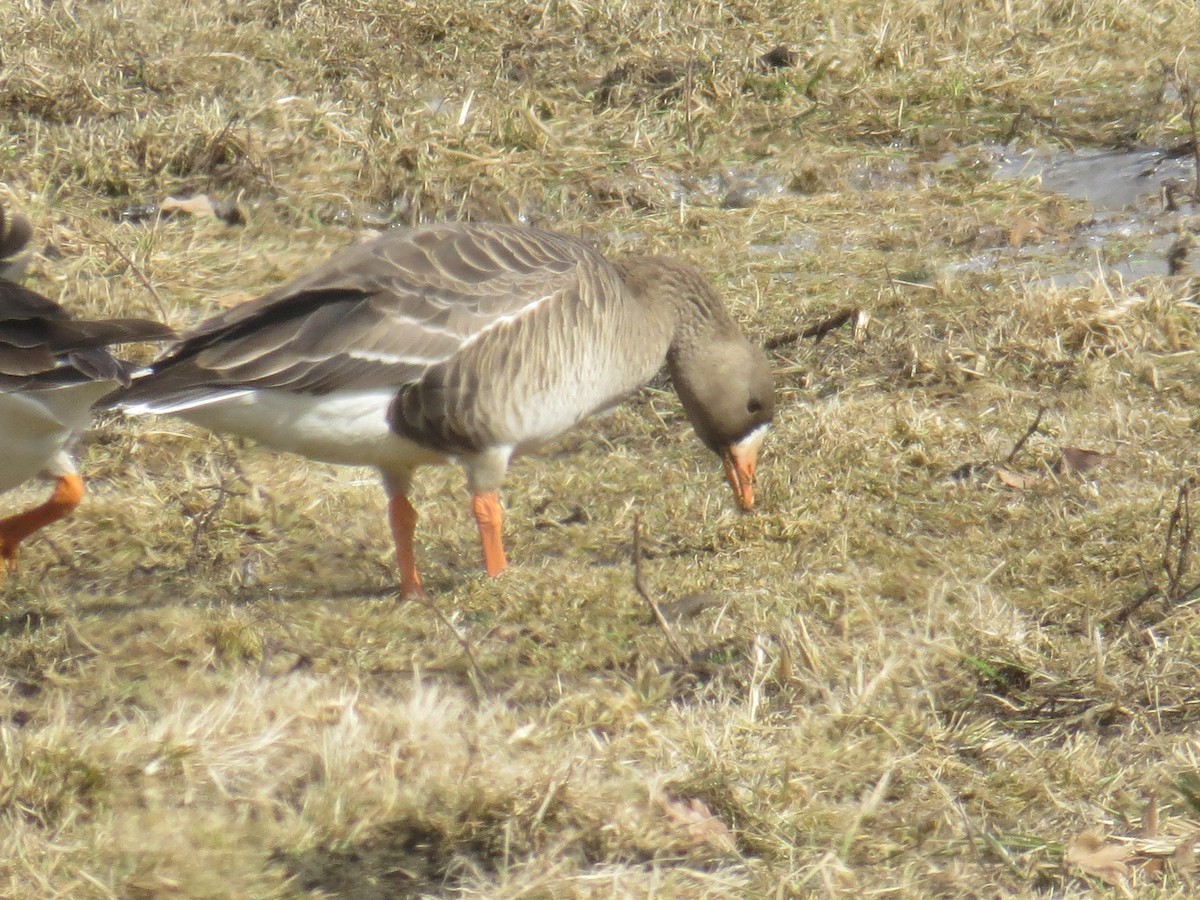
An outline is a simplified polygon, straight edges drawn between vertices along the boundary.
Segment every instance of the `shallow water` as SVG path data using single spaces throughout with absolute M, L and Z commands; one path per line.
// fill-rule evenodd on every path
M 1162 150 L 1037 149 L 1021 150 L 986 144 L 953 151 L 931 164 L 900 156 L 857 160 L 837 177 L 836 189 L 852 193 L 902 190 L 936 186 L 940 178 L 961 179 L 963 170 L 982 171 L 995 180 L 1025 180 L 1038 189 L 1088 204 L 1094 212 L 1063 232 L 1011 247 L 1008 234 L 997 235 L 997 243 L 941 268 L 942 274 L 970 274 L 1064 288 L 1116 277 L 1125 280 L 1168 274 L 1167 254 L 1178 234 L 1181 216 L 1197 211 L 1186 196 L 1194 180 L 1192 155 L 1173 154 Z M 799 193 L 767 162 L 757 167 L 674 180 L 671 197 L 678 202 L 733 207 L 750 206 L 763 199 Z M 754 255 L 801 259 L 819 250 L 815 233 L 797 230 L 776 241 L 752 244 L 748 249 Z M 1182 209 L 1167 210 L 1165 191 L 1173 188 Z
M 1021 151 L 993 148 L 995 161 L 991 177 L 1001 180 L 1026 179 L 1042 190 L 1088 203 L 1096 213 L 1072 229 L 1067 240 L 1007 251 L 1015 272 L 1030 279 L 1061 287 L 1117 276 L 1124 280 L 1168 274 L 1167 253 L 1176 239 L 1180 214 L 1192 213 L 1194 204 L 1182 197 L 1192 187 L 1194 177 L 1192 156 L 1175 156 L 1163 150 L 1042 149 Z M 1173 189 L 1182 208 L 1177 211 L 1167 208 L 1166 195 Z
M 982 171 L 995 180 L 1026 180 L 1039 190 L 1061 194 L 1091 206 L 1093 213 L 1066 229 L 1012 247 L 1008 232 L 997 232 L 994 246 L 984 247 L 939 269 L 944 276 L 975 275 L 1007 283 L 1016 280 L 1036 285 L 1066 287 L 1114 278 L 1129 280 L 1168 273 L 1167 253 L 1176 239 L 1181 216 L 1194 212 L 1193 204 L 1182 202 L 1193 181 L 1191 156 L 1174 156 L 1162 150 L 1018 150 L 992 145 L 970 147 L 949 153 L 931 165 L 902 157 L 856 161 L 842 175 L 839 189 L 852 192 L 892 191 L 935 186 L 941 178 L 961 179 L 963 170 Z M 814 234 L 798 230 L 777 241 L 750 245 L 751 254 L 801 258 L 818 251 Z M 757 198 L 787 193 L 786 181 L 771 176 L 768 163 L 759 172 L 739 171 L 739 182 L 764 186 Z M 714 178 L 706 195 L 710 202 L 719 202 L 720 190 L 728 190 L 729 181 Z M 1173 185 L 1182 209 L 1174 212 L 1166 209 L 1164 190 Z
M 1037 149 L 1020 152 L 1001 151 L 993 176 L 999 179 L 1027 179 L 1035 181 L 1042 189 L 1086 201 L 1099 210 L 1121 210 L 1140 207 L 1152 202 L 1160 205 L 1163 188 L 1170 183 L 1186 189 L 1193 177 L 1192 157 L 1171 158 L 1165 151 L 1149 149 L 1121 151 L 1082 149 L 1073 151 Z

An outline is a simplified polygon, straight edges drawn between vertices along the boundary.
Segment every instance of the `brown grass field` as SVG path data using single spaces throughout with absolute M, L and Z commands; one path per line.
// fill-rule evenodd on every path
M 607 252 L 671 252 L 701 265 L 750 334 L 771 348 L 780 409 L 760 463 L 759 510 L 737 514 L 715 459 L 696 442 L 665 379 L 512 469 L 505 496 L 511 571 L 485 579 L 460 472 L 427 469 L 418 478 L 419 552 L 435 608 L 397 601 L 382 490 L 372 474 L 285 457 L 175 421 L 100 416 L 78 449 L 91 489 L 77 515 L 28 543 L 20 572 L 0 585 L 0 895 L 7 897 L 1194 897 L 1200 877 L 1200 610 L 1188 491 L 1200 460 L 1200 309 L 1186 253 L 1200 228 L 1190 180 L 1168 210 L 1152 174 L 1140 209 L 1113 213 L 1029 179 L 993 177 L 1002 153 L 1178 146 L 1195 134 L 1200 8 L 1188 0 L 804 2 L 356 0 L 14 0 L 0 5 L 0 199 L 29 214 L 38 231 L 27 283 L 83 314 L 161 316 L 177 327 L 276 285 L 371 228 L 455 219 L 522 221 L 587 237 Z M 682 660 L 634 588 L 630 534 L 639 517 L 645 590 L 667 606 Z M 168 199 L 203 195 L 237 208 L 240 218 L 153 214 Z M 0 498 L 4 514 L 42 495 L 33 485 Z M 849 321 L 816 336 L 804 333 L 847 310 Z

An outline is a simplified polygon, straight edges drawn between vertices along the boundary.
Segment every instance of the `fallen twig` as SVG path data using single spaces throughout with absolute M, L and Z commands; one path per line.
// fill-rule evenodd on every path
M 191 549 L 184 567 L 185 573 L 194 574 L 200 562 L 208 536 L 230 496 L 242 496 L 234 487 L 239 481 L 251 490 L 252 486 L 246 477 L 229 445 L 223 437 L 218 437 L 223 456 L 212 466 L 216 477 L 216 483 L 196 486 L 198 491 L 215 491 L 216 495 L 212 502 L 194 513 L 185 508 L 184 513 L 192 522 L 193 527 Z M 228 475 L 227 468 L 232 468 L 233 476 Z
M 686 145 L 689 151 L 695 151 L 695 130 L 691 112 L 694 89 L 696 60 L 693 55 L 688 61 L 685 79 L 683 103 L 686 135 Z
M 238 113 L 233 113 L 220 131 L 208 141 L 203 154 L 198 157 L 192 167 L 190 175 L 208 174 L 210 170 L 216 167 L 224 153 L 224 143 L 235 126 L 240 123 L 242 116 Z
M 1158 586 L 1151 586 L 1134 598 L 1124 604 L 1114 613 L 1107 620 L 1118 626 L 1122 626 L 1136 612 L 1146 603 L 1160 594 Z
M 635 590 L 645 601 L 650 608 L 653 616 L 663 631 L 668 643 L 682 663 L 686 665 L 690 662 L 690 658 L 678 642 L 670 626 L 658 605 L 651 596 L 645 584 L 643 576 L 640 530 L 640 516 L 635 512 L 633 526 L 633 578 Z
M 414 595 L 410 598 L 428 610 L 452 633 L 462 649 L 468 664 L 468 678 L 477 701 L 482 702 L 485 698 L 482 683 L 481 671 L 477 663 L 471 643 L 437 605 L 430 598 L 419 595 Z
M 862 311 L 857 307 L 845 308 L 807 328 L 784 333 L 768 338 L 763 344 L 764 349 L 773 350 L 804 338 L 814 338 L 819 342 L 825 335 L 849 322 L 857 320 Z
M 1145 603 L 1161 595 L 1169 606 L 1175 606 L 1185 601 L 1200 589 L 1200 581 L 1184 587 L 1183 580 L 1188 572 L 1194 537 L 1194 528 L 1190 514 L 1190 497 L 1189 482 L 1184 482 L 1179 486 L 1176 503 L 1168 522 L 1161 562 L 1161 566 L 1168 582 L 1164 589 L 1150 582 L 1143 592 L 1125 603 L 1107 619 L 1117 626 L 1124 625 Z
M 1190 501 L 1188 485 L 1185 481 L 1179 488 L 1175 507 L 1169 520 L 1162 562 L 1163 569 L 1168 578 L 1169 593 L 1177 588 L 1187 570 L 1193 531 L 1190 513 Z M 1173 566 L 1170 557 L 1172 543 L 1178 531 L 1178 546 Z
M 115 243 L 104 234 L 98 237 L 123 260 L 137 279 L 141 282 L 151 295 L 157 308 L 161 321 L 166 322 L 168 318 L 163 300 L 153 283 L 138 264 Z
M 1183 103 L 1184 113 L 1188 122 L 1190 137 L 1190 147 L 1193 159 L 1193 186 L 1192 197 L 1193 201 L 1200 201 L 1200 129 L 1197 122 L 1197 100 L 1192 80 L 1189 74 L 1181 73 L 1177 64 L 1174 74 L 1174 78 L 1177 90 Z
M 1039 429 L 1041 421 L 1046 410 L 1046 406 L 1041 406 L 1038 410 L 1034 421 L 1023 435 L 1014 445 L 1011 451 L 1005 460 L 1005 465 L 1011 464 L 1025 444 Z

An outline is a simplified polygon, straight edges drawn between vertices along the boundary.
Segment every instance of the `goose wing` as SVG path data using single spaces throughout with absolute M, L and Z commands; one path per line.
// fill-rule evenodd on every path
M 200 324 L 118 399 L 120 404 L 158 412 L 176 411 L 207 402 L 216 395 L 258 389 L 277 389 L 304 394 L 325 394 L 333 391 L 399 387 L 416 382 L 432 367 L 452 358 L 485 334 L 578 293 L 578 264 L 595 252 L 571 238 L 513 226 L 447 225 L 391 232 L 369 242 L 348 247 L 322 265 L 278 289 Z

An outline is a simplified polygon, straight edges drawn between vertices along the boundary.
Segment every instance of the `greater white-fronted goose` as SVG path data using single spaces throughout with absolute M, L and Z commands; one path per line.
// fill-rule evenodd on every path
M 87 424 L 92 403 L 128 381 L 128 368 L 109 354 L 106 346 L 130 341 L 159 340 L 174 337 L 170 329 L 155 322 L 133 319 L 85 321 L 72 318 L 60 305 L 14 282 L 22 265 L 17 259 L 33 234 L 27 218 L 6 214 L 0 206 L 0 493 L 40 475 L 56 482 L 51 497 L 39 506 L 0 520 L 0 575 L 15 566 L 19 544 L 32 533 L 70 514 L 81 501 L 85 487 L 66 448 L 73 436 Z
M 756 456 L 773 414 L 773 379 L 763 352 L 748 342 L 709 284 L 693 266 L 662 257 L 632 257 L 610 262 L 586 244 L 562 235 L 511 225 L 450 224 L 395 231 L 347 249 L 281 288 L 202 323 L 118 397 L 126 411 L 176 414 L 211 429 L 249 436 L 267 445 L 331 463 L 376 467 L 384 478 L 403 594 L 422 593 L 413 550 L 416 513 L 408 498 L 413 472 L 420 465 L 456 462 L 465 468 L 488 575 L 505 570 L 498 491 L 512 456 L 532 450 L 647 382 L 666 361 L 682 403 L 701 441 L 720 456 L 740 507 L 751 509 Z

